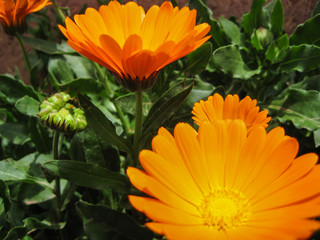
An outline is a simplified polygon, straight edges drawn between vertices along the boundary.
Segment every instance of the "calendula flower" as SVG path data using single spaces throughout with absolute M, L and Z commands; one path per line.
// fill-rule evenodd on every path
M 169 239 L 200 240 L 243 240 L 283 240 L 306 239 L 316 230 L 320 228 L 320 223 L 312 218 L 320 216 L 320 165 L 316 165 L 318 158 L 316 154 L 311 153 L 296 157 L 299 145 L 296 139 L 285 135 L 283 128 L 279 127 L 272 130 L 268 133 L 262 126 L 255 127 L 248 135 L 244 122 L 240 120 L 219 120 L 214 123 L 206 122 L 201 124 L 197 133 L 190 125 L 181 122 L 174 128 L 174 137 L 162 127 L 152 142 L 153 151 L 143 150 L 140 154 L 140 162 L 145 171 L 130 167 L 127 171 L 130 180 L 135 187 L 151 197 L 129 196 L 130 203 L 154 222 L 145 223 L 147 227 L 159 234 L 164 235 Z
M 114 73 L 120 84 L 133 91 L 138 91 L 150 88 L 154 85 L 159 72 L 163 67 L 195 50 L 208 40 L 209 36 L 205 37 L 211 27 L 205 23 L 196 26 L 196 10 L 191 10 L 187 7 L 184 7 L 180 10 L 167 1 L 163 3 L 160 7 L 155 5 L 150 8 L 146 14 L 142 7 L 133 2 L 122 5 L 116 1 L 112 1 L 107 5 L 101 6 L 98 11 L 92 8 L 88 8 L 84 14 L 74 16 L 74 22 L 68 17 L 65 22 L 66 27 L 58 26 L 67 39 L 70 46 L 81 54 L 94 61 L 102 65 Z
M 213 122 L 217 120 L 235 119 L 239 119 L 245 122 L 245 126 L 246 125 L 249 132 L 251 131 L 253 127 L 260 126 L 267 128 L 268 124 L 272 117 L 267 117 L 268 111 L 264 110 L 259 112 L 260 108 L 257 106 L 257 101 L 252 99 L 248 96 L 247 96 L 239 102 L 239 95 L 227 95 L 226 99 L 224 100 L 221 95 L 216 93 L 205 101 L 202 100 L 194 105 L 192 112 L 196 124 L 200 126 L 203 121 L 208 121 Z
M 36 12 L 40 10 L 46 6 L 52 4 L 49 0 L 0 0 L 0 21 L 4 28 L 6 32 L 10 35 L 15 35 L 16 32 L 23 33 L 26 27 L 25 18 L 29 13 Z

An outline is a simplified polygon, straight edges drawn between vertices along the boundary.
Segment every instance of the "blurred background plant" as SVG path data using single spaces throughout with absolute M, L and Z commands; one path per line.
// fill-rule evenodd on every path
M 21 36 L 23 43 L 31 49 L 28 56 L 31 64 L 31 78 L 17 70 L 12 74 L 0 74 L 0 239 L 91 239 L 95 240 L 110 239 L 161 239 L 143 226 L 146 218 L 129 205 L 127 194 L 139 194 L 129 183 L 125 173 L 128 158 L 132 153 L 132 143 L 135 121 L 135 95 L 120 86 L 106 69 L 78 54 L 69 47 L 55 24 L 62 23 L 63 15 L 70 15 L 68 4 L 62 5 L 57 1 L 54 5 L 27 17 L 28 26 L 27 33 Z M 213 17 L 212 12 L 204 0 L 191 0 L 188 6 L 197 10 L 198 22 L 208 22 L 211 26 L 211 39 L 196 51 L 166 67 L 161 73 L 153 89 L 143 93 L 143 122 L 141 142 L 142 148 L 151 148 L 151 140 L 161 125 L 172 130 L 176 123 L 183 121 L 192 124 L 191 111 L 194 103 L 215 93 L 226 94 L 238 94 L 242 98 L 247 95 L 258 100 L 258 106 L 269 111 L 272 120 L 269 129 L 281 125 L 285 127 L 287 135 L 296 137 L 300 143 L 300 153 L 313 152 L 320 153 L 320 80 L 320 50 L 319 46 L 320 0 L 315 6 L 311 17 L 288 34 L 284 29 L 285 19 L 281 1 L 252 0 L 250 11 L 242 16 L 240 21 L 236 18 Z M 52 153 L 53 131 L 46 128 L 37 118 L 40 103 L 53 93 L 67 91 L 70 96 L 79 98 L 74 104 L 83 107 L 89 125 L 84 131 L 73 134 L 59 135 L 59 160 L 54 160 Z M 58 176 L 61 187 L 60 208 L 62 216 L 56 218 L 56 189 L 53 182 Z M 93 5 L 106 4 L 110 1 L 100 0 Z M 88 5 L 84 5 L 78 12 L 83 12 Z M 316 235 L 310 239 L 320 239 Z

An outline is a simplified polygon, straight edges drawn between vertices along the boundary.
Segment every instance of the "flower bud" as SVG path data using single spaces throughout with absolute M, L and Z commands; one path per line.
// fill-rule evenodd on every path
M 42 102 L 39 107 L 39 112 L 38 117 L 44 124 L 52 129 L 65 133 L 73 133 L 84 130 L 87 125 L 86 118 L 84 114 L 84 111 L 77 107 L 73 105 L 74 99 L 70 97 L 70 95 L 64 92 L 60 92 L 53 95 Z
M 268 29 L 261 27 L 256 31 L 257 37 L 262 47 L 265 47 L 269 45 L 273 40 L 273 35 Z

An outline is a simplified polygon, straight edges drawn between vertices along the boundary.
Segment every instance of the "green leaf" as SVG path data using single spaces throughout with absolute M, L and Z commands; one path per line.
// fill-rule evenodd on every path
M 194 73 L 198 73 L 203 70 L 204 70 L 209 61 L 211 56 L 212 56 L 212 44 L 209 42 L 208 42 L 199 47 L 198 49 L 187 55 L 188 60 L 188 64 L 186 67 L 186 71 L 190 71 Z
M 320 13 L 320 1 L 318 0 L 317 4 L 316 5 L 313 10 L 311 15 L 312 17 Z
M 96 135 L 94 131 L 89 128 L 84 131 L 84 141 L 83 139 L 84 151 L 86 160 L 88 163 L 97 164 L 100 166 L 105 167 L 105 165 L 102 147 L 99 140 L 98 136 Z
M 178 83 L 171 88 L 166 92 L 155 102 L 150 111 L 143 124 L 143 131 L 142 136 L 147 137 L 150 133 L 152 131 L 162 126 L 162 124 L 176 113 L 191 91 L 193 86 L 192 83 L 189 87 L 184 88 L 182 83 Z
M 251 43 L 254 48 L 258 50 L 262 50 L 263 49 L 262 45 L 261 45 L 257 35 L 257 31 L 254 31 L 251 36 Z
M 29 217 L 23 220 L 23 226 L 17 226 L 13 228 L 11 228 L 4 240 L 14 240 L 21 239 L 32 232 L 39 229 L 58 229 L 58 227 L 62 224 L 58 225 L 54 225 L 49 222 L 45 220 L 40 221 L 40 220 L 37 219 L 32 217 Z
M 7 159 L 0 161 L 0 179 L 4 181 L 15 181 L 28 183 L 37 184 L 47 188 L 52 189 L 52 185 L 48 184 L 46 180 L 42 178 L 33 176 L 32 177 L 29 173 L 30 164 L 35 160 L 31 157 L 34 155 L 30 155 L 26 158 L 16 161 L 11 159 Z
M 235 44 L 236 45 L 242 45 L 241 38 L 241 32 L 239 27 L 233 22 L 229 20 L 222 17 L 221 18 L 220 16 L 219 21 L 225 33 L 231 41 L 231 43 Z
M 49 136 L 48 128 L 43 125 L 40 123 L 39 119 L 35 118 L 31 118 L 29 121 L 28 130 L 29 128 L 29 135 L 32 141 L 35 145 L 37 149 L 40 153 L 47 153 L 51 151 L 52 146 L 52 142 Z
M 5 213 L 9 211 L 11 206 L 10 191 L 7 185 L 4 181 L 0 179 L 0 199 L 1 197 L 4 205 L 4 207 Z
M 315 146 L 316 148 L 320 146 L 320 129 L 319 129 L 315 131 L 314 132 L 314 138 Z
M 304 23 L 299 25 L 298 26 L 295 31 L 290 37 L 290 43 L 293 45 L 307 44 L 320 46 L 320 14 L 318 14 L 308 20 Z
M 276 58 L 277 51 L 275 45 L 275 41 L 273 41 L 269 46 L 266 51 L 265 54 L 266 59 L 267 59 L 272 62 L 274 62 L 275 56 Z
M 57 84 L 55 85 L 63 84 L 67 84 L 73 81 L 74 79 L 73 72 L 72 70 L 65 61 L 59 58 L 51 58 L 49 61 L 48 65 L 48 69 L 50 77 L 53 79 L 53 83 Z
M 21 38 L 23 41 L 25 43 L 35 49 L 42 52 L 46 53 L 50 55 L 59 54 L 74 53 L 75 51 L 64 41 L 60 44 L 58 44 L 55 42 L 41 39 L 33 38 L 25 36 L 21 36 Z
M 95 164 L 69 160 L 55 160 L 44 163 L 43 167 L 47 169 L 59 177 L 64 178 L 78 185 L 82 186 L 96 189 L 101 190 L 105 189 L 110 188 L 118 192 L 129 192 L 130 186 L 127 176 L 117 173 L 101 167 Z
M 284 18 L 283 13 L 283 8 L 282 4 L 280 0 L 276 0 L 273 10 L 271 14 L 270 20 L 271 24 L 271 31 L 275 39 L 281 36 L 283 29 Z
M 27 96 L 25 96 L 21 98 L 16 102 L 15 106 L 19 112 L 28 116 L 35 117 L 39 112 L 39 108 L 40 102 L 31 97 Z
M 4 93 L 8 102 L 11 104 L 15 104 L 17 100 L 27 95 L 35 99 L 39 99 L 37 94 L 33 89 L 32 87 L 28 86 L 25 84 L 20 80 L 16 79 L 9 75 L 0 75 L 0 92 Z
M 23 202 L 23 204 L 28 205 L 30 205 L 42 203 L 55 198 L 55 194 L 53 193 L 52 189 L 45 188 L 39 185 L 33 184 L 23 184 L 20 191 L 19 192 L 19 201 Z
M 312 90 L 316 90 L 320 92 L 320 83 L 319 78 L 320 80 L 320 75 L 314 75 L 312 76 L 307 76 L 301 81 L 295 84 L 290 85 L 289 88 L 290 89 L 297 89 Z
M 315 69 L 319 67 L 320 65 L 320 48 L 316 46 L 308 45 L 303 44 L 303 45 L 296 46 L 292 46 L 288 48 L 286 54 L 284 58 L 280 64 L 280 68 L 282 72 L 291 72 L 295 70 L 299 72 L 307 72 Z
M 1 125 L 0 126 L 0 136 L 7 138 L 10 141 L 17 145 L 22 145 L 28 141 L 30 140 L 28 134 L 28 132 L 25 126 L 21 124 L 17 123 L 13 123 L 9 122 L 10 123 L 5 123 Z
M 95 73 L 95 69 L 92 62 L 88 59 L 82 56 L 74 55 L 64 55 L 63 57 L 65 58 L 66 62 L 66 63 L 72 70 L 75 76 L 75 78 L 88 78 L 88 79 L 96 77 L 94 73 Z
M 250 78 L 254 75 L 259 73 L 261 69 L 252 70 L 246 65 L 241 56 L 240 51 L 236 46 L 232 45 L 227 45 L 229 46 L 222 47 L 216 50 L 213 54 L 213 58 L 214 62 L 220 69 L 222 71 L 225 73 L 230 74 L 235 78 L 249 79 Z
M 132 152 L 131 145 L 128 140 L 121 137 L 116 134 L 115 127 L 109 119 L 90 101 L 87 98 L 80 94 L 78 94 L 78 98 L 82 107 L 84 108 L 88 124 L 102 140 L 109 144 L 113 145 L 117 147 L 121 150 L 128 152 L 126 153 L 130 153 Z
M 153 236 L 152 232 L 145 227 L 143 227 L 136 223 L 131 217 L 124 213 L 119 212 L 111 209 L 104 206 L 100 206 L 94 205 L 84 202 L 78 202 L 76 206 L 80 215 L 82 218 L 85 231 L 88 235 L 91 240 L 99 240 L 114 239 L 115 235 L 119 237 L 115 239 L 128 240 L 152 240 Z
M 97 93 L 101 92 L 104 88 L 101 82 L 99 82 L 95 79 L 91 78 L 92 79 L 85 78 L 81 78 L 79 79 L 75 79 L 65 83 L 58 84 L 58 87 L 63 90 L 65 90 L 71 92 L 76 92 L 78 91 L 82 93 Z
M 135 106 L 136 108 L 135 101 L 135 94 L 133 93 L 127 93 L 129 94 L 122 95 L 119 97 L 115 99 L 116 104 L 121 108 L 124 113 L 128 113 L 134 116 L 135 114 Z M 142 112 L 145 117 L 148 113 L 150 109 L 151 101 L 148 95 L 147 94 L 143 94 L 142 97 L 142 101 L 143 103 L 142 108 Z
M 254 29 L 257 29 L 264 25 L 262 25 L 262 8 L 266 0 L 253 0 L 252 3 L 251 8 L 249 13 L 243 15 L 242 20 L 242 25 L 245 32 L 246 33 L 250 35 L 252 34 Z
M 280 122 L 292 121 L 294 125 L 298 128 L 305 128 L 311 131 L 314 131 L 320 129 L 320 119 L 319 115 L 320 109 L 320 92 L 313 90 L 293 89 L 289 89 L 286 94 L 284 98 L 279 100 L 275 100 L 267 107 L 272 110 L 276 110 L 276 115 Z

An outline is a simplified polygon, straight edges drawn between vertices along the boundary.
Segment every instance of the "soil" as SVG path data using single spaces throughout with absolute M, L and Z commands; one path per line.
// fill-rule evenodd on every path
M 14 74 L 17 67 L 25 80 L 28 82 L 28 75 L 26 70 L 24 67 L 23 57 L 20 48 L 16 39 L 5 34 L 1 26 L 0 29 L 0 74 L 10 73 Z M 285 30 L 288 34 L 292 33 L 298 24 L 305 22 L 311 15 L 311 13 L 317 2 L 317 0 L 285 0 L 282 1 L 284 8 Z M 251 4 L 251 0 L 207 0 L 207 4 L 211 8 L 216 19 L 222 16 L 226 18 L 233 16 L 237 17 L 239 19 L 244 13 L 249 11 Z M 71 16 L 79 12 L 85 4 L 88 6 L 98 8 L 98 3 L 94 0 L 57 0 L 58 6 L 69 7 L 70 9 Z M 153 4 L 161 4 L 162 0 L 136 0 L 137 3 L 143 5 L 146 10 Z M 180 7 L 186 4 L 187 0 L 178 0 Z M 27 52 L 31 50 L 27 48 Z M 52 9 L 52 6 L 48 7 Z

